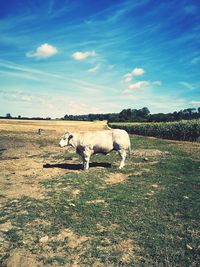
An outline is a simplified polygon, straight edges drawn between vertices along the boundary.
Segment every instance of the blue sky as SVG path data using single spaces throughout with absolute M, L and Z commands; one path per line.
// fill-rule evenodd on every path
M 60 117 L 66 114 L 77 114 L 119 112 L 125 108 L 140 108 L 147 106 L 152 113 L 165 112 L 200 106 L 200 2 L 196 0 L 120 0 L 98 0 L 48 0 L 8 0 L 0 2 L 0 115 L 4 115 L 9 112 L 14 116 L 43 116 Z

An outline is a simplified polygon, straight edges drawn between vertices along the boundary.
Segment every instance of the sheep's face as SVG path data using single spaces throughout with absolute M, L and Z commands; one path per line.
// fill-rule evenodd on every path
M 59 145 L 61 146 L 59 147 L 71 146 L 71 143 L 70 142 L 73 137 L 73 135 L 71 133 L 67 132 L 68 133 L 64 134 L 60 141 Z

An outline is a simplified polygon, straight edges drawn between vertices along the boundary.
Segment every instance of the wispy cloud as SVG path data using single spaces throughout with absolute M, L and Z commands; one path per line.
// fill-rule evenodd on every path
M 200 107 L 200 100 L 198 101 L 192 101 L 190 102 L 192 105 Z
M 161 86 L 162 82 L 161 84 L 161 81 L 139 81 L 128 85 L 128 89 L 127 87 L 124 91 L 125 93 L 129 93 L 135 90 L 145 89 L 149 88 L 153 86 Z
M 112 65 L 108 65 L 108 70 L 112 70 L 117 66 L 114 64 L 110 64 Z
M 99 63 L 98 65 L 95 66 L 95 67 L 88 69 L 88 72 L 95 73 L 100 67 Z
M 99 102 L 102 104 L 97 106 L 97 102 L 93 105 L 88 98 L 88 96 L 83 96 L 80 101 L 76 96 L 72 97 L 74 96 L 64 98 L 59 94 L 55 94 L 44 92 L 43 93 L 39 92 L 30 93 L 20 89 L 8 90 L 9 89 L 3 90 L 0 89 L 0 104 L 2 100 L 3 101 L 9 104 L 12 103 L 12 107 L 14 106 L 18 107 L 20 102 L 20 106 L 23 107 L 19 113 L 20 115 L 25 116 L 41 116 L 46 117 L 50 116 L 54 117 L 61 117 L 67 114 L 77 114 L 102 113 L 101 106 L 105 103 Z M 9 110 L 13 116 L 15 112 L 9 106 Z M 29 107 L 27 110 L 27 106 Z
M 48 78 L 54 79 L 55 78 L 61 80 L 67 80 L 69 75 L 67 76 L 65 75 L 64 77 L 61 75 L 51 72 L 44 71 L 39 69 L 29 67 L 22 65 L 16 64 L 12 62 L 6 61 L 0 61 L 0 74 L 4 74 L 8 76 L 13 76 L 18 78 L 22 78 L 29 79 L 37 81 L 42 81 Z
M 83 60 L 89 57 L 93 57 L 97 55 L 95 51 L 93 50 L 94 51 L 80 52 L 78 51 L 72 54 L 72 57 L 76 60 Z
M 153 85 L 161 86 L 162 84 L 162 82 L 160 81 L 153 81 L 152 84 Z
M 33 75 L 27 73 L 23 73 L 8 71 L 1 70 L 0 75 L 3 76 L 1 75 L 6 76 L 12 76 L 18 78 L 24 79 L 28 79 L 37 81 L 41 81 L 41 79 L 37 77 L 36 77 Z
M 190 83 L 184 81 L 180 81 L 182 82 L 179 82 L 179 84 L 190 90 L 196 89 L 195 88 L 195 86 Z
M 194 57 L 191 61 L 191 64 L 196 64 L 200 62 L 200 56 L 196 56 L 198 57 Z
M 144 5 L 150 1 L 148 0 L 134 0 L 136 1 L 129 0 L 125 0 L 127 1 L 122 1 L 122 2 L 118 4 L 114 4 L 107 8 L 102 11 L 99 12 L 89 18 L 90 23 L 91 22 L 93 21 L 97 21 L 101 20 L 102 23 L 107 25 L 110 24 L 116 23 L 125 16 L 132 11 L 141 6 Z M 102 17 L 105 18 L 102 20 L 102 18 Z
M 36 101 L 32 95 L 25 93 L 21 90 L 1 90 L 0 88 L 0 94 L 4 100 L 5 99 L 6 99 L 10 101 L 27 102 L 34 102 L 34 100 Z
M 63 82 L 63 86 L 69 83 L 81 89 L 81 87 L 85 91 L 86 89 L 90 89 L 97 93 L 98 91 L 102 91 L 106 90 L 107 87 L 99 84 L 95 84 L 86 80 L 82 78 L 78 79 L 76 74 L 58 74 L 54 72 L 49 72 L 42 70 L 29 67 L 23 65 L 19 65 L 9 61 L 0 61 L 0 68 L 2 75 L 4 71 L 5 71 L 7 75 L 18 75 L 27 78 L 30 76 L 30 79 L 41 80 L 48 79 L 48 80 L 52 79 L 55 80 L 56 78 L 56 83 L 61 82 Z
M 145 88 L 150 85 L 150 82 L 146 81 L 139 81 L 133 84 L 129 84 L 128 86 L 128 89 L 131 90 Z
M 48 44 L 49 43 L 46 43 L 41 45 L 35 50 L 37 51 L 31 52 L 26 53 L 26 56 L 29 58 L 43 59 L 51 57 L 57 54 L 58 52 L 57 48 L 53 46 Z
M 51 2 L 47 1 L 48 8 L 47 6 L 47 15 L 52 19 L 54 19 L 59 18 L 64 16 L 68 13 L 72 12 L 74 9 L 78 7 L 78 3 L 74 1 L 73 2 L 67 1 L 66 2 L 64 5 L 58 8 L 58 6 L 56 9 L 56 0 L 51 0 L 49 1 Z

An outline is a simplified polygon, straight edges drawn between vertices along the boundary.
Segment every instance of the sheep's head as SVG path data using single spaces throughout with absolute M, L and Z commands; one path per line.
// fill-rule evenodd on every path
M 71 139 L 72 141 L 73 136 L 74 135 L 68 132 L 65 134 L 64 134 L 60 141 L 59 145 L 61 146 L 59 147 L 72 146 Z

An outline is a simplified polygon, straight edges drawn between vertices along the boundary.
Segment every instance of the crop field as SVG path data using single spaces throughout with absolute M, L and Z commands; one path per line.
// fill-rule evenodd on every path
M 58 145 L 61 135 L 66 131 L 76 131 L 108 129 L 105 122 L 38 121 L 0 120 L 0 200 L 1 204 L 0 213 L 0 251 L 1 255 L 0 266 L 17 267 L 68 266 L 66 267 L 91 266 L 98 267 L 127 266 L 199 266 L 199 232 L 200 146 L 199 142 L 185 142 L 131 135 L 132 153 L 127 159 L 125 169 L 118 170 L 120 158 L 116 152 L 112 152 L 108 155 L 96 155 L 91 158 L 90 169 L 82 172 L 80 159 L 73 149 L 61 149 Z
M 186 120 L 171 122 L 164 122 L 154 123 L 156 122 L 148 123 L 128 123 L 124 122 L 116 123 L 111 123 L 108 125 L 112 128 L 118 128 L 125 129 L 128 133 L 141 135 L 146 136 L 151 136 L 168 139 L 186 141 L 200 141 L 200 119 L 195 119 L 197 120 Z

